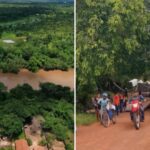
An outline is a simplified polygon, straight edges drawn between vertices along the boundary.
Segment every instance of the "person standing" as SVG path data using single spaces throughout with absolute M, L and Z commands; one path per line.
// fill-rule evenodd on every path
M 116 114 L 119 115 L 119 107 L 120 101 L 120 97 L 118 93 L 116 93 L 113 98 L 113 100 L 116 110 Z
M 120 94 L 120 112 L 123 112 L 124 102 L 124 96 L 121 92 Z
M 144 122 L 145 117 L 144 112 L 143 102 L 144 100 L 144 96 L 143 96 L 141 91 L 139 91 L 139 93 L 138 98 L 140 102 L 140 106 L 141 118 L 140 117 L 141 122 Z
M 128 89 L 126 87 L 124 91 L 125 93 L 125 97 L 129 98 L 128 97 Z
M 92 102 L 95 109 L 96 119 L 99 120 L 99 114 L 98 103 L 98 99 L 99 98 L 96 97 L 92 98 Z
M 126 108 L 128 99 L 124 94 L 124 98 L 123 107 L 123 111 L 126 111 Z

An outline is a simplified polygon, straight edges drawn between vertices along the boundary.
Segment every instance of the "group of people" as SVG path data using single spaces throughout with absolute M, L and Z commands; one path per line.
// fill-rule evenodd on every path
M 113 97 L 108 96 L 108 94 L 107 93 L 103 93 L 102 95 L 99 94 L 92 99 L 93 104 L 95 109 L 97 120 L 99 120 L 99 117 L 100 119 L 105 108 L 108 112 L 109 115 L 109 111 L 114 110 L 116 113 L 116 115 L 120 115 L 118 114 L 121 113 L 125 111 L 126 111 L 127 103 L 128 101 L 129 103 L 136 98 L 137 99 L 140 101 L 143 101 L 144 99 L 144 98 L 141 93 L 140 91 L 139 94 L 135 95 L 134 95 L 131 97 L 129 99 L 127 94 L 122 92 L 123 93 L 118 93 L 120 92 L 116 93 L 115 94 Z M 140 110 L 142 115 L 141 116 L 141 120 L 144 121 L 144 108 L 143 110 L 141 106 L 141 110 Z M 131 120 L 132 118 L 132 113 L 131 115 Z

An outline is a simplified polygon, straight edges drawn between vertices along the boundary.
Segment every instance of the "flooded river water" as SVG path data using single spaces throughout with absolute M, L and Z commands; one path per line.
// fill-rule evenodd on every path
M 18 74 L 8 73 L 0 73 L 0 82 L 4 83 L 7 86 L 8 90 L 12 88 L 17 87 L 15 86 L 19 84 L 21 85 L 25 83 L 27 83 L 33 87 L 34 89 L 38 89 L 39 87 L 39 83 L 50 82 L 56 84 L 62 85 L 63 86 L 67 86 L 71 88 L 73 91 L 74 83 L 74 70 L 72 69 L 67 70 L 69 71 L 63 71 L 59 70 L 49 71 L 40 70 L 36 73 L 31 72 L 25 69 L 21 69 L 19 73 Z

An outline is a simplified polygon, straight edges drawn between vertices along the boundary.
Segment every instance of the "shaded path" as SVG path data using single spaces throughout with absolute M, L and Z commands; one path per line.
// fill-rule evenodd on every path
M 146 150 L 150 149 L 150 110 L 149 110 L 145 112 L 146 119 L 144 123 L 141 123 L 141 127 L 140 130 L 136 130 L 133 125 L 134 124 L 130 121 L 129 114 L 130 113 L 126 113 L 120 114 L 117 120 L 117 124 L 116 125 L 112 125 L 108 128 L 104 128 L 103 126 L 98 123 L 95 123 L 89 126 L 81 126 L 78 128 L 77 135 L 77 150 Z

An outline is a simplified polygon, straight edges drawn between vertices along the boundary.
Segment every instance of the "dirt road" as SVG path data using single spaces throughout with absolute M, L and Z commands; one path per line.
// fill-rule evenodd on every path
M 95 123 L 89 126 L 84 126 L 78 127 L 77 134 L 77 150 L 149 150 L 150 148 L 150 109 L 145 112 L 146 117 L 144 123 L 141 123 L 141 127 L 140 130 L 136 130 L 133 125 L 129 118 L 129 113 L 124 113 L 119 115 L 117 119 L 117 123 L 118 124 L 114 125 L 111 124 L 109 128 L 105 128 L 101 125 L 99 123 Z

